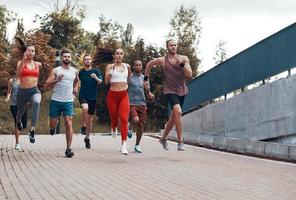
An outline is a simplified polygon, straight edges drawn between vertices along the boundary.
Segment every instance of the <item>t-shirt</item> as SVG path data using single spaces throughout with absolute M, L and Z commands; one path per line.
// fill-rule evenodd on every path
M 76 75 L 78 72 L 79 71 L 71 66 L 69 68 L 65 68 L 61 66 L 58 67 L 53 69 L 55 73 L 58 77 L 62 75 L 63 75 L 63 77 L 60 81 L 56 83 L 53 89 L 53 91 L 51 99 L 56 101 L 63 102 L 72 102 L 74 101 L 73 94 L 73 84 L 76 77 Z
M 130 79 L 128 90 L 128 92 L 131 106 L 132 105 L 146 105 L 145 98 L 143 82 L 144 80 L 144 76 L 143 74 L 137 75 L 136 73 L 132 73 Z
M 98 85 L 96 79 L 92 78 L 91 76 L 92 72 L 96 74 L 98 78 L 102 80 L 102 76 L 100 70 L 92 68 L 93 69 L 87 70 L 83 69 L 79 71 L 79 78 L 81 82 L 81 84 L 79 94 L 79 98 L 86 98 L 90 100 L 96 100 L 97 90 L 98 87 L 96 86 Z

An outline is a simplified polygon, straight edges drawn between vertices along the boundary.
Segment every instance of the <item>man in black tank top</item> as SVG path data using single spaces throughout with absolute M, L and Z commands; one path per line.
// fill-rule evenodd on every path
M 176 126 L 177 135 L 178 139 L 178 151 L 184 151 L 184 146 L 182 128 L 182 107 L 184 100 L 185 96 L 188 91 L 186 85 L 186 81 L 192 77 L 192 71 L 190 65 L 189 60 L 187 56 L 177 54 L 177 41 L 171 39 L 166 42 L 167 48 L 167 55 L 148 62 L 146 66 L 144 82 L 144 87 L 148 90 L 148 82 L 150 71 L 153 66 L 162 66 L 165 76 L 165 81 L 164 92 L 170 105 L 172 110 L 168 121 L 166 125 L 165 130 L 163 135 L 159 141 L 162 145 L 165 150 L 168 150 L 167 138 L 170 132 L 174 125 Z

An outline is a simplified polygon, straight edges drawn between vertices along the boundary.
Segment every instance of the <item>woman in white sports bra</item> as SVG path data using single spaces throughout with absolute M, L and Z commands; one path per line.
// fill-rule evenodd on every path
M 113 62 L 110 64 L 108 64 L 105 70 L 105 82 L 106 84 L 110 83 L 110 89 L 107 96 L 107 104 L 111 121 L 111 133 L 114 138 L 117 134 L 118 118 L 120 118 L 121 130 L 121 137 L 122 141 L 121 154 L 128 155 L 127 144 L 128 120 L 130 105 L 128 93 L 127 91 L 128 87 L 128 81 L 131 73 L 131 69 L 130 65 L 122 62 L 123 61 L 124 53 L 122 49 L 118 48 L 113 52 L 107 49 L 99 49 L 94 57 L 93 62 L 94 67 L 99 64 Z

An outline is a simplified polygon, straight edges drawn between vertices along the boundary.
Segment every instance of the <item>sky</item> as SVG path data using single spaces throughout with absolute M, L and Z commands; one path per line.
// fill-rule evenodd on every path
M 86 5 L 86 18 L 83 23 L 83 28 L 94 33 L 98 31 L 98 17 L 103 14 L 107 19 L 111 19 L 118 22 L 124 26 L 128 23 L 133 24 L 135 39 L 139 36 L 145 39 L 146 43 L 164 47 L 166 38 L 169 31 L 169 21 L 176 11 L 182 4 L 186 7 L 195 6 L 200 15 L 202 30 L 198 51 L 199 55 L 202 61 L 201 70 L 206 71 L 215 65 L 213 59 L 216 50 L 216 46 L 220 40 L 226 41 L 226 51 L 228 59 L 233 56 L 263 39 L 296 22 L 296 0 L 229 0 L 79 0 L 79 4 Z M 49 6 L 41 2 L 53 1 L 51 0 L 28 0 L 24 1 L 20 0 L 0 0 L 0 5 L 5 5 L 7 9 L 15 12 L 24 19 L 25 30 L 27 30 L 38 27 L 38 23 L 32 23 L 36 14 L 43 15 L 49 11 Z M 8 29 L 8 37 L 11 38 L 14 36 L 16 24 L 12 22 Z

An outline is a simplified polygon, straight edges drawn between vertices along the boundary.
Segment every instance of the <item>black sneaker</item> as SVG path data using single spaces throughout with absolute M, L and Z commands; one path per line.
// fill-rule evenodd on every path
M 73 155 L 74 157 L 74 151 L 73 153 L 72 149 L 66 149 L 65 154 L 66 157 L 71 158 Z
M 22 129 L 23 131 L 23 126 L 22 122 L 17 122 L 17 129 L 21 131 Z
M 86 127 L 82 126 L 84 127 L 81 127 L 81 134 L 86 135 Z
M 52 135 L 56 134 L 56 129 L 51 129 L 50 127 L 49 132 L 49 134 Z
M 88 150 L 89 149 L 91 148 L 90 139 L 88 138 L 84 138 L 85 146 Z
M 29 135 L 29 138 L 31 143 L 35 143 L 35 138 L 34 134 L 35 136 L 35 131 L 31 130 L 28 135 Z

